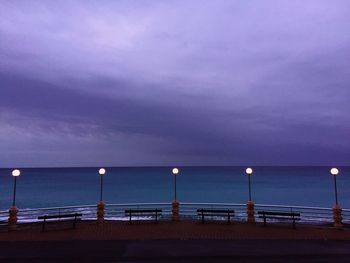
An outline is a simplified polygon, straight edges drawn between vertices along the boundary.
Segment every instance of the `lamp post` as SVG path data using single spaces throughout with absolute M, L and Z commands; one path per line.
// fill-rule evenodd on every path
M 333 210 L 333 214 L 334 226 L 337 228 L 342 228 L 342 210 L 340 206 L 339 207 L 338 199 L 337 184 L 336 177 L 338 176 L 339 172 L 340 171 L 336 168 L 332 168 L 330 171 L 334 179 L 334 183 L 335 199 L 335 205 L 332 210 Z
M 101 168 L 99 169 L 100 181 L 100 202 L 104 201 L 103 200 L 103 178 L 106 172 L 107 171 L 103 168 Z
M 97 222 L 99 223 L 103 223 L 104 221 L 104 211 L 105 205 L 103 201 L 103 178 L 106 172 L 107 171 L 103 168 L 100 168 L 98 172 L 100 176 L 100 200 L 97 206 Z
M 249 195 L 249 199 L 247 203 L 247 222 L 250 224 L 254 224 L 255 222 L 255 221 L 254 202 L 252 201 L 251 194 L 251 178 L 250 178 L 253 173 L 253 169 L 248 167 L 245 171 L 248 177 Z
M 179 203 L 177 199 L 177 190 L 176 179 L 178 172 L 179 174 L 179 169 L 177 168 L 173 168 L 172 171 L 172 173 L 174 177 L 174 199 L 172 203 L 172 220 L 175 221 L 179 221 Z
M 334 180 L 335 197 L 336 205 L 338 205 L 338 198 L 337 187 L 337 183 L 336 178 L 339 173 L 339 170 L 336 168 L 332 168 L 330 171 L 333 176 Z
M 179 170 L 178 168 L 174 168 L 172 169 L 172 173 L 174 176 L 174 200 L 177 200 L 177 190 L 176 179 L 178 172 L 179 174 Z
M 250 178 L 253 172 L 253 169 L 251 168 L 247 168 L 246 171 L 246 173 L 248 176 L 249 192 L 249 201 L 253 200 L 251 198 L 251 178 Z
M 16 230 L 17 218 L 18 209 L 16 207 L 16 194 L 17 178 L 21 173 L 19 169 L 15 169 L 12 171 L 12 175 L 14 178 L 14 182 L 13 199 L 12 206 L 9 211 L 8 225 L 8 229 L 9 231 L 13 231 Z
M 15 207 L 16 205 L 15 206 L 16 200 L 16 187 L 17 177 L 20 176 L 20 170 L 16 169 L 12 171 L 12 175 L 14 178 L 14 186 L 13 197 L 13 201 L 12 206 Z

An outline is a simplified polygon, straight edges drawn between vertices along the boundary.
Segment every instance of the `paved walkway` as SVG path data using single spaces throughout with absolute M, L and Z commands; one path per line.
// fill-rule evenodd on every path
M 46 262 L 146 262 L 222 262 L 324 262 L 349 262 L 350 254 L 350 241 L 281 240 L 162 240 L 140 241 L 83 241 L 43 241 L 31 242 L 27 241 L 5 242 L 0 242 L 0 262 L 4 263 L 9 262 L 33 262 L 37 263 Z
M 142 222 L 130 224 L 127 222 L 112 221 L 99 225 L 94 222 L 88 222 L 84 221 L 77 224 L 77 229 L 70 229 L 72 222 L 51 223 L 47 224 L 47 232 L 41 233 L 41 224 L 21 225 L 16 232 L 7 232 L 6 228 L 0 231 L 0 241 L 15 241 L 74 240 L 131 240 L 174 239 L 213 239 L 260 239 L 269 240 L 273 239 L 284 240 L 350 240 L 350 227 L 343 230 L 338 230 L 331 227 L 320 227 L 300 225 L 294 230 L 290 224 L 271 224 L 264 228 L 261 224 L 253 225 L 249 225 L 245 223 L 234 223 L 230 225 L 219 223 L 210 223 L 202 224 L 198 222 L 189 221 L 173 222 L 146 223 Z
M 338 230 L 331 227 L 318 227 L 301 225 L 294 229 L 288 224 L 272 224 L 267 227 L 260 225 L 249 225 L 237 222 L 231 225 L 212 223 L 202 224 L 192 221 L 148 223 L 142 222 L 130 224 L 123 222 L 114 221 L 99 225 L 94 222 L 83 221 L 79 223 L 77 229 L 70 229 L 72 222 L 51 223 L 47 225 L 47 232 L 41 232 L 41 224 L 34 224 L 20 225 L 17 231 L 8 233 L 5 227 L 0 232 L 0 262 L 33 262 L 37 263 L 46 262 L 176 262 L 271 262 L 350 262 L 350 229 Z

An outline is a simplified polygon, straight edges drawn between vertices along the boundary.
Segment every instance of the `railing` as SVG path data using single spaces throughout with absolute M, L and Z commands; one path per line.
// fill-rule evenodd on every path
M 235 211 L 235 217 L 234 215 L 235 220 L 239 220 L 242 221 L 246 220 L 247 215 L 246 212 L 246 204 L 224 203 L 197 203 L 183 202 L 185 203 L 180 203 L 180 217 L 184 219 L 193 219 L 197 218 L 197 209 L 230 209 Z M 220 220 L 221 218 L 222 217 L 218 216 L 214 218 Z
M 0 226 L 5 225 L 7 225 L 7 222 L 9 214 L 8 211 L 0 211 Z
M 160 220 L 166 220 L 171 218 L 171 203 L 141 203 L 137 204 L 133 203 L 126 203 L 124 204 L 106 204 L 105 209 L 105 220 L 129 220 L 129 219 L 125 214 L 125 210 L 128 209 L 162 209 L 162 215 L 160 216 Z M 147 219 L 150 217 L 138 217 L 137 219 L 141 220 L 143 219 Z
M 96 205 L 84 205 L 82 206 L 77 206 L 55 207 L 46 208 L 28 209 L 19 209 L 17 215 L 19 224 L 23 223 L 38 222 L 38 216 L 45 215 L 57 215 L 75 213 L 82 213 L 82 220 L 96 220 Z M 9 215 L 8 211 L 0 211 L 0 221 L 7 221 L 8 215 Z
M 343 209 L 342 214 L 343 218 L 342 222 L 346 224 L 350 225 L 350 209 Z
M 259 204 L 255 204 L 255 214 L 258 211 L 272 211 L 293 212 L 300 213 L 301 217 L 301 223 L 325 224 L 329 223 L 333 223 L 333 213 L 331 208 L 314 207 L 298 206 L 274 205 Z M 193 218 L 197 213 L 197 209 L 203 208 L 204 209 L 231 209 L 235 210 L 235 220 L 246 221 L 247 219 L 247 215 L 246 204 L 226 203 L 180 203 L 180 213 L 183 218 Z M 350 224 L 350 209 L 342 209 L 343 223 Z M 262 220 L 256 214 L 256 222 L 262 222 Z M 220 219 L 220 217 L 216 217 L 215 219 Z
M 324 224 L 329 224 L 333 222 L 333 213 L 331 208 L 296 206 L 277 205 L 255 204 L 255 214 L 258 211 L 274 211 L 299 212 L 301 216 L 301 223 Z M 57 207 L 30 209 L 19 209 L 18 216 L 18 224 L 38 221 L 37 217 L 41 215 L 57 215 L 77 212 L 82 214 L 82 220 L 96 220 L 97 205 L 85 205 L 81 206 L 75 206 Z M 171 220 L 172 208 L 171 203 L 126 203 L 124 204 L 106 204 L 105 209 L 105 220 L 128 220 L 128 218 L 125 214 L 125 209 L 162 209 L 162 215 L 159 220 Z M 197 209 L 230 209 L 235 210 L 235 220 L 243 221 L 247 221 L 246 204 L 226 203 L 200 203 L 184 202 L 180 204 L 180 218 L 183 220 L 197 219 Z M 343 223 L 350 224 L 350 209 L 342 209 Z M 9 215 L 8 211 L 0 211 L 0 224 L 7 224 L 8 216 Z M 139 220 L 148 219 L 150 217 L 140 217 Z M 256 221 L 261 223 L 261 221 L 256 214 Z M 218 217 L 214 219 L 221 219 Z
M 260 211 L 270 211 L 272 212 L 276 211 L 291 212 L 300 213 L 300 223 L 325 224 L 329 224 L 333 223 L 333 213 L 332 208 L 315 207 L 297 206 L 273 205 L 259 204 L 255 204 L 255 212 Z M 343 223 L 350 223 L 350 209 L 343 209 Z M 258 223 L 262 219 L 257 218 Z

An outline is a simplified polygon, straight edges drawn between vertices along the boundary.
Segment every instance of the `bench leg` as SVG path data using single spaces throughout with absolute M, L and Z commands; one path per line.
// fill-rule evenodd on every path
M 157 222 L 157 213 L 156 211 L 155 222 L 156 224 Z
M 264 227 L 266 227 L 266 216 L 263 217 L 264 221 Z
M 293 217 L 293 229 L 296 229 L 295 219 Z
M 73 223 L 73 229 L 77 228 L 76 227 L 76 223 L 77 217 L 75 216 Z
M 202 211 L 202 224 L 204 224 L 204 213 Z
M 42 226 L 42 232 L 44 232 L 45 231 L 45 227 L 46 219 L 44 219 Z

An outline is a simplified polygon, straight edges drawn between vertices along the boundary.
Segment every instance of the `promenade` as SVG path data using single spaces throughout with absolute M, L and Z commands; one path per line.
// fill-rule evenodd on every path
M 350 240 L 350 227 L 346 227 L 342 230 L 338 230 L 330 226 L 322 226 L 298 225 L 296 229 L 291 228 L 291 224 L 270 224 L 264 228 L 261 223 L 252 225 L 241 222 L 235 222 L 229 225 L 223 223 L 208 223 L 202 224 L 197 221 L 182 221 L 178 222 L 162 221 L 156 224 L 152 222 L 134 222 L 130 224 L 126 221 L 107 221 L 102 224 L 98 224 L 94 221 L 83 221 L 78 223 L 76 229 L 71 229 L 71 222 L 47 223 L 47 231 L 41 232 L 41 223 L 24 224 L 19 226 L 17 231 L 8 233 L 5 227 L 0 234 L 0 241 L 23 241 L 27 240 L 34 241 L 59 240 L 132 240 L 177 239 L 259 239 L 311 240 Z
M 100 200 L 97 205 L 91 205 L 19 209 L 15 205 L 15 188 L 12 208 L 0 212 L 4 224 L 0 228 L 0 262 L 154 262 L 309 262 L 349 262 L 350 254 L 350 210 L 341 208 L 336 199 L 336 203 L 332 208 L 318 207 L 256 204 L 251 199 L 249 178 L 249 198 L 247 203 L 208 203 L 178 202 L 176 192 L 176 176 L 179 170 L 174 167 L 174 200 L 170 203 L 105 204 L 102 197 L 103 175 L 106 169 L 100 168 Z M 44 233 L 42 222 L 35 222 L 39 219 L 48 219 Z M 72 229 L 73 221 L 66 218 L 78 220 L 76 228 Z M 251 175 L 252 169 L 247 167 L 247 175 Z M 142 220 L 129 222 L 133 218 Z M 231 220 L 231 224 L 226 224 Z
M 243 223 L 234 223 L 230 225 L 213 223 L 201 224 L 199 222 L 191 221 L 148 223 L 135 223 L 131 225 L 126 222 L 112 221 L 99 225 L 95 222 L 79 222 L 77 229 L 70 229 L 71 224 L 67 222 L 53 223 L 48 225 L 46 233 L 41 232 L 41 224 L 33 224 L 21 225 L 16 232 L 8 232 L 3 228 L 0 233 L 0 262 L 146 262 L 287 262 L 331 262 L 335 260 L 339 262 L 348 262 L 350 255 L 350 228 L 346 227 L 340 230 L 325 226 L 312 226 L 300 225 L 293 229 L 287 224 L 272 224 L 265 228 L 261 224 L 251 225 Z

